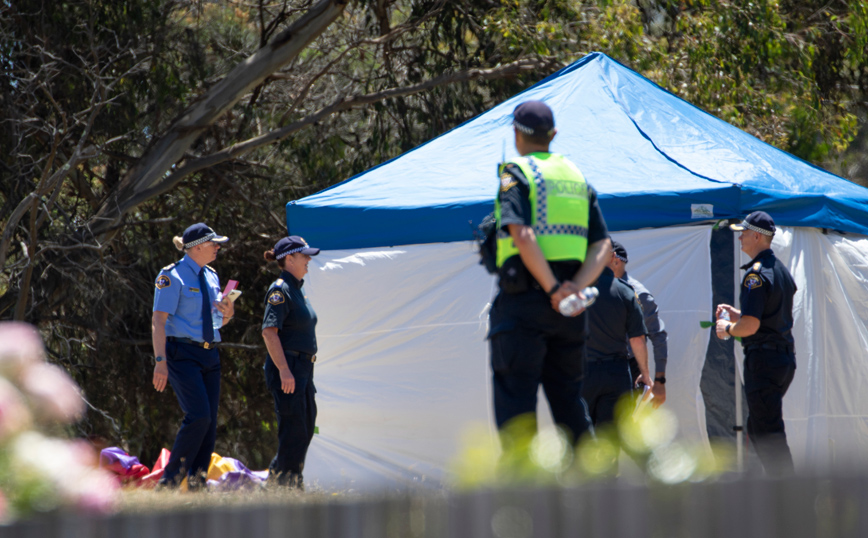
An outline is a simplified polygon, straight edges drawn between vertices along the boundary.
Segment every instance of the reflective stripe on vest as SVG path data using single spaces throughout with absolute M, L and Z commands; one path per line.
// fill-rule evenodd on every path
M 576 166 L 561 155 L 540 153 L 515 159 L 512 163 L 520 167 L 529 183 L 532 218 L 532 227 L 541 250 L 548 261 L 559 261 L 574 260 L 583 262 L 586 256 L 590 204 L 587 184 L 583 176 Z M 501 209 L 498 195 L 495 205 L 495 213 L 497 220 L 497 266 L 501 267 L 507 259 L 519 253 L 511 236 L 501 227 Z

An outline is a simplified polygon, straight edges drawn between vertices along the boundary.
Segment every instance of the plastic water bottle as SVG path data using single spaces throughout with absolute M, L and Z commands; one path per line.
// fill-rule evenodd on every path
M 561 300 L 559 304 L 559 312 L 565 316 L 571 316 L 580 309 L 589 307 L 596 299 L 599 294 L 597 287 L 586 287 L 581 293 L 585 298 L 583 299 L 577 294 L 570 295 Z
M 727 310 L 723 309 L 720 314 L 719 319 L 722 320 L 730 321 L 730 316 Z M 728 333 L 724 333 L 722 340 L 729 340 L 731 337 Z

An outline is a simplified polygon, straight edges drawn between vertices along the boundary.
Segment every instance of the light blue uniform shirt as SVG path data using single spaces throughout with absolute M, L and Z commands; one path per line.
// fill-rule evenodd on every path
M 199 279 L 200 266 L 186 255 L 180 261 L 162 269 L 155 282 L 156 287 L 153 310 L 169 314 L 166 325 L 166 336 L 189 338 L 200 342 L 204 341 L 202 317 L 202 292 Z M 209 304 L 211 304 L 211 322 L 214 329 L 214 342 L 221 342 L 219 329 L 222 325 L 223 315 L 213 306 L 213 302 L 221 299 L 219 276 L 214 270 L 207 266 L 204 269 L 208 286 Z

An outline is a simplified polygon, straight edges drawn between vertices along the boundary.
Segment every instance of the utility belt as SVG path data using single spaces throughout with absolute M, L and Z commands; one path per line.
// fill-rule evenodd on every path
M 312 364 L 316 362 L 316 355 L 314 355 L 307 353 L 283 349 L 285 356 L 290 357 L 296 357 L 300 358 L 305 361 L 309 360 Z
M 518 254 L 507 259 L 498 271 L 500 288 L 504 293 L 511 294 L 523 293 L 532 290 L 539 290 L 547 293 L 530 273 L 521 260 Z M 581 262 L 558 261 L 548 263 L 556 279 L 560 282 L 571 280 L 581 266 Z
M 210 343 L 198 341 L 184 337 L 180 337 L 170 336 L 166 338 L 168 342 L 173 342 L 186 344 L 195 346 L 206 349 L 213 349 L 218 346 L 219 342 L 214 342 Z
M 794 353 L 794 346 L 786 343 L 773 343 L 767 342 L 765 343 L 759 343 L 746 345 L 744 348 L 745 353 L 761 350 L 775 351 L 780 352 L 787 352 Z
M 499 287 L 504 293 L 511 294 L 523 293 L 529 291 L 534 284 L 538 288 L 540 287 L 521 261 L 521 257 L 516 255 L 508 258 L 498 270 L 499 280 Z

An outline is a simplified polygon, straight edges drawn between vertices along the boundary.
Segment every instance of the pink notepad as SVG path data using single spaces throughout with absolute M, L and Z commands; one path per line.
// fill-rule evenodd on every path
M 231 291 L 235 289 L 238 285 L 238 281 L 234 280 L 229 280 L 226 285 L 225 289 L 223 290 L 222 295 L 223 297 L 227 297 Z

